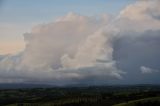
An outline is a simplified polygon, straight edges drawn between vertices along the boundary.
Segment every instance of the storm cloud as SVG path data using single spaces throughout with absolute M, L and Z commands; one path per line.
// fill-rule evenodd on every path
M 0 56 L 0 82 L 19 82 L 50 83 L 59 85 L 68 84 L 96 84 L 119 83 L 156 83 L 160 82 L 159 73 L 154 74 L 146 76 L 140 72 L 148 67 L 155 69 L 160 70 L 160 45 L 160 24 L 159 15 L 160 11 L 158 7 L 160 3 L 158 0 L 149 1 L 138 1 L 134 4 L 131 4 L 122 10 L 118 15 L 114 17 L 107 15 L 98 18 L 83 16 L 74 13 L 70 13 L 65 16 L 61 17 L 55 21 L 50 23 L 38 25 L 33 28 L 30 32 L 24 34 L 24 39 L 26 43 L 26 47 L 24 51 L 16 55 L 12 56 L 13 55 Z

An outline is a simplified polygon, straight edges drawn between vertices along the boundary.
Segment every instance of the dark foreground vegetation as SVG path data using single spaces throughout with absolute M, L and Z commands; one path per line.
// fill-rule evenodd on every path
M 0 92 L 0 106 L 114 106 L 160 106 L 160 86 L 152 85 L 136 85 L 132 86 L 104 86 L 84 87 L 61 87 L 47 88 L 43 88 L 15 89 L 1 89 Z

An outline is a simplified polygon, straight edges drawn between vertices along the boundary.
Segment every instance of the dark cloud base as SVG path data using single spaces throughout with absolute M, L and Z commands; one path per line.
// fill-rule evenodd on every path
M 142 66 L 146 66 L 155 69 L 160 70 L 160 45 L 160 30 L 152 31 L 153 30 L 148 30 L 148 31 L 141 33 L 133 33 L 128 36 L 128 34 L 120 38 L 115 40 L 114 45 L 113 59 L 117 61 L 117 66 L 118 68 L 127 72 L 124 76 L 124 77 L 123 81 L 119 81 L 122 83 L 134 83 L 132 84 L 141 83 L 151 83 L 160 84 L 160 72 L 154 73 L 152 73 L 148 75 L 143 75 L 140 71 L 140 67 Z

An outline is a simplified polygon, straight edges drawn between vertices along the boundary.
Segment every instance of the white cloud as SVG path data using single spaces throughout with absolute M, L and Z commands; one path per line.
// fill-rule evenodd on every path
M 53 22 L 46 24 L 38 25 L 32 29 L 32 31 L 24 35 L 26 46 L 25 50 L 21 53 L 16 56 L 6 56 L 0 60 L 0 81 L 15 81 L 44 82 L 48 82 L 56 84 L 85 83 L 93 81 L 92 83 L 101 81 L 104 82 L 110 79 L 123 79 L 122 75 L 126 72 L 120 70 L 117 66 L 118 61 L 114 59 L 113 55 L 115 52 L 114 44 L 117 39 L 131 37 L 132 35 L 143 36 L 149 30 L 156 31 L 160 29 L 160 20 L 157 19 L 157 15 L 155 16 L 156 13 L 152 14 L 151 13 L 156 10 L 159 11 L 154 2 L 146 1 L 138 1 L 134 4 L 131 4 L 122 11 L 119 16 L 115 17 L 112 19 L 108 18 L 106 15 L 101 18 L 97 19 L 96 18 L 83 16 L 72 13 L 60 18 Z M 141 68 L 142 73 L 151 73 L 153 69 L 143 66 Z M 127 46 L 134 45 L 133 47 L 139 48 L 137 45 L 144 45 L 135 43 L 134 44 L 122 45 L 123 47 L 117 49 L 127 48 Z M 137 41 L 139 38 L 144 39 L 140 37 L 136 37 Z M 159 4 L 159 2 L 155 0 L 155 2 Z M 121 51 L 122 53 L 126 51 Z M 154 41 L 154 39 L 150 39 Z M 139 58 L 133 57 L 137 59 Z
M 124 29 L 123 30 L 127 29 L 131 31 L 133 30 L 135 31 L 139 31 L 137 32 L 141 31 L 143 32 L 145 30 L 156 30 L 160 28 L 160 21 L 155 18 L 154 16 L 158 17 L 157 14 L 158 16 L 160 9 L 159 11 L 159 7 L 160 1 L 158 0 L 145 0 L 147 1 L 141 0 L 143 1 L 137 1 L 136 3 L 128 5 L 126 8 L 121 11 L 118 17 L 118 26 L 122 26 L 120 27 Z M 128 27 L 129 26 L 131 27 Z
M 33 79 L 31 80 L 52 80 L 63 81 L 69 80 L 71 84 L 71 82 L 77 79 L 87 79 L 87 77 L 95 76 L 96 77 L 102 77 L 106 79 L 109 77 L 117 78 L 121 78 L 121 71 L 116 68 L 115 62 L 112 58 L 112 51 L 113 53 L 111 35 L 106 36 L 100 29 L 106 25 L 109 19 L 96 19 L 89 17 L 81 16 L 73 13 L 69 13 L 69 14 L 65 16 L 60 18 L 56 21 L 52 23 L 47 24 L 39 25 L 33 28 L 33 29 L 30 33 L 26 33 L 24 36 L 26 44 L 26 47 L 24 51 L 20 56 L 15 56 L 18 58 L 13 59 L 14 56 L 5 57 L 0 64 L 2 74 L 8 82 L 8 78 L 14 79 L 16 76 L 18 80 L 19 79 L 23 79 L 22 81 Z M 104 60 L 109 61 L 105 63 L 101 63 L 96 60 Z M 86 71 L 79 71 L 84 70 Z
M 151 73 L 158 72 L 157 70 L 149 68 L 150 67 L 141 66 L 140 69 L 143 74 L 147 74 Z
M 23 57 L 22 64 L 28 67 L 39 67 L 39 65 L 44 66 L 48 65 L 48 66 L 54 68 L 52 69 L 56 69 L 60 67 L 66 66 L 66 64 L 70 62 L 68 62 L 64 64 L 66 60 L 63 59 L 66 57 L 78 58 L 80 59 L 81 58 L 82 61 L 78 60 L 78 64 L 83 64 L 87 65 L 96 60 L 97 56 L 101 55 L 96 52 L 101 52 L 102 51 L 96 49 L 103 48 L 104 44 L 104 40 L 103 42 L 99 41 L 96 43 L 98 47 L 96 48 L 89 47 L 91 45 L 97 41 L 93 41 L 87 41 L 93 36 L 97 36 L 97 39 L 94 40 L 102 39 L 103 35 L 94 35 L 95 31 L 96 30 L 104 26 L 103 25 L 102 23 L 99 23 L 95 20 L 88 17 L 80 16 L 76 14 L 71 13 L 66 16 L 59 19 L 61 20 L 51 23 L 45 25 L 41 25 L 34 28 L 31 33 L 25 34 L 25 38 L 28 43 Z M 84 51 L 88 49 L 93 49 L 93 52 L 88 55 L 88 51 Z M 86 54 L 80 54 L 81 51 Z M 96 55 L 96 56 L 92 57 L 91 56 L 92 55 Z M 72 65 L 72 67 L 76 66 L 77 65 Z M 79 58 L 78 56 L 82 55 Z M 90 55 L 90 57 L 86 57 L 88 56 Z

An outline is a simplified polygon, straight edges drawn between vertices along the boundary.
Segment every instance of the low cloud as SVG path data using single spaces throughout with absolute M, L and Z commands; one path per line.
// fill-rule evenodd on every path
M 151 73 L 158 72 L 157 70 L 149 68 L 150 67 L 141 66 L 140 69 L 142 74 L 147 74 Z

